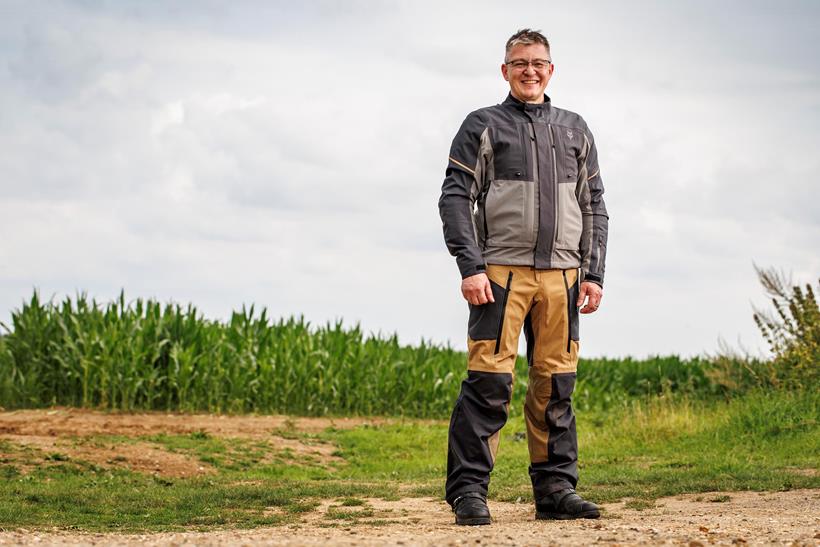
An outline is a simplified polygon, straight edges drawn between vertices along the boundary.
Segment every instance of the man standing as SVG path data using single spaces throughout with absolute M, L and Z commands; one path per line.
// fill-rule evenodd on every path
M 468 339 L 468 377 L 464 380 L 450 421 L 446 491 L 446 500 L 454 509 L 457 524 L 490 524 L 486 498 L 501 429 L 507 420 L 519 334 L 523 326 L 527 343 L 529 378 L 525 413 L 536 519 L 598 518 L 599 508 L 574 493 L 578 478 L 576 426 L 570 398 L 575 386 L 579 344 L 578 313 L 594 313 L 601 302 L 608 223 L 595 143 L 587 125 L 579 115 L 552 106 L 544 91 L 554 71 L 547 39 L 539 32 L 524 28 L 507 41 L 501 72 L 511 91 L 503 103 L 469 113 L 453 141 L 439 205 L 447 247 L 456 260 L 462 277 L 461 292 L 469 304 Z

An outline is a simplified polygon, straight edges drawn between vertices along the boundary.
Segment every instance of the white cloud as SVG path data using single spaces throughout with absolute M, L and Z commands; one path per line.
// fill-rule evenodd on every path
M 43 6 L 22 2 L 0 24 L 0 228 L 0 317 L 19 304 L 36 284 L 47 294 L 85 290 L 100 298 L 113 297 L 123 286 L 127 294 L 195 302 L 208 315 L 224 317 L 245 302 L 268 306 L 273 314 L 304 314 L 315 321 L 343 317 L 373 331 L 398 331 L 407 343 L 423 337 L 464 347 L 467 310 L 458 292 L 458 273 L 443 244 L 436 204 L 450 141 L 467 111 L 502 100 L 507 90 L 498 73 L 506 37 L 527 23 L 548 32 L 558 70 L 548 90 L 556 105 L 580 111 L 596 134 L 612 223 L 604 309 L 582 323 L 587 356 L 714 351 L 719 336 L 760 348 L 748 302 L 760 297 L 751 262 L 794 270 L 797 281 L 814 280 L 820 270 L 820 207 L 812 197 L 813 174 L 819 170 L 817 117 L 820 77 L 814 57 L 816 34 L 788 31 L 804 27 L 815 7 L 796 3 L 791 12 L 771 13 L 767 6 L 692 4 L 685 9 L 648 3 L 549 7 L 534 2 L 512 11 L 498 4 L 320 3 L 307 5 L 195 3 L 170 5 L 71 3 Z M 724 25 L 739 16 L 744 25 Z

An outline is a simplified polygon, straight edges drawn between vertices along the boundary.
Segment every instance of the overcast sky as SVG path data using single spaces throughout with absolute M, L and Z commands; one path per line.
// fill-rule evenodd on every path
M 437 205 L 450 142 L 467 112 L 504 100 L 508 89 L 499 71 L 506 39 L 521 27 L 541 28 L 550 40 L 556 69 L 547 91 L 555 105 L 581 113 L 596 136 L 610 224 L 606 283 L 601 311 L 581 319 L 582 356 L 693 355 L 717 351 L 720 338 L 758 353 L 766 348 L 751 318 L 751 303 L 766 304 L 751 264 L 777 266 L 804 284 L 820 275 L 820 202 L 816 188 L 820 162 L 820 4 L 813 2 L 515 2 L 205 2 L 0 1 L 0 322 L 38 287 L 44 297 L 72 295 L 81 290 L 104 302 L 124 288 L 126 295 L 194 303 L 208 318 L 224 318 L 244 303 L 267 307 L 273 316 L 303 315 L 315 324 L 338 318 L 373 332 L 398 333 L 404 343 L 428 340 L 465 348 L 467 310 L 456 265 L 444 247 Z

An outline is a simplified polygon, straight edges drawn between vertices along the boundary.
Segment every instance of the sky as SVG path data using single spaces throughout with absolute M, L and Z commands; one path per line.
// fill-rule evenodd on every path
M 820 165 L 820 3 L 804 1 L 648 2 L 506 2 L 342 1 L 299 2 L 269 1 L 110 1 L 40 2 L 0 0 L 0 321 L 5 323 L 36 288 L 43 297 L 59 299 L 82 292 L 104 303 L 119 294 L 194 304 L 207 318 L 224 319 L 244 305 L 265 306 L 273 317 L 301 315 L 317 326 L 338 319 L 377 335 L 397 333 L 404 344 L 426 341 L 466 348 L 467 310 L 455 261 L 445 249 L 437 205 L 451 140 L 468 112 L 503 101 L 509 89 L 499 73 L 507 38 L 521 27 L 540 29 L 549 37 L 555 73 L 546 91 L 555 106 L 581 113 L 595 136 L 610 221 L 606 282 L 600 311 L 581 319 L 581 357 L 715 354 L 723 344 L 758 356 L 767 350 L 752 320 L 752 305 L 767 307 L 753 265 L 782 269 L 797 283 L 816 283 L 820 272 L 820 208 L 816 178 Z

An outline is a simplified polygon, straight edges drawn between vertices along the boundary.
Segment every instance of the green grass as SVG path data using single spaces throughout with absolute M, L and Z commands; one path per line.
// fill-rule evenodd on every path
M 334 508 L 321 517 L 324 523 L 357 523 L 375 517 L 365 498 L 398 499 L 405 496 L 442 496 L 445 468 L 447 423 L 406 421 L 380 427 L 369 426 L 311 434 L 291 431 L 292 438 L 335 444 L 344 461 L 334 465 L 295 464 L 293 460 L 259 459 L 271 450 L 264 439 L 227 439 L 209 435 L 164 435 L 129 439 L 111 436 L 99 439 L 107 445 L 123 442 L 147 442 L 214 463 L 216 475 L 192 479 L 160 478 L 117 469 L 109 470 L 71 460 L 47 459 L 48 454 L 29 451 L 27 462 L 37 466 L 26 471 L 9 464 L 0 464 L 0 527 L 51 527 L 96 530 L 148 531 L 275 525 L 299 521 L 305 513 L 313 512 L 320 501 L 330 500 Z M 727 402 L 656 398 L 627 405 L 608 413 L 578 413 L 581 478 L 578 491 L 600 503 L 629 497 L 630 508 L 652 508 L 654 498 L 682 493 L 742 490 L 776 490 L 819 487 L 817 452 L 820 441 L 817 393 L 753 392 Z M 497 463 L 491 482 L 491 499 L 531 501 L 523 418 L 512 418 L 503 431 Z M 727 501 L 726 495 L 710 494 L 705 499 L 716 502 Z M 1 448 L 5 454 L 15 447 L 7 442 Z
M 366 505 L 366 501 L 358 498 L 350 497 L 346 497 L 339 501 L 339 505 L 345 507 L 349 507 L 362 506 Z
M 775 393 L 755 392 L 727 403 L 661 399 L 633 403 L 610 415 L 578 413 L 580 477 L 579 489 L 605 501 L 631 496 L 653 498 L 685 492 L 740 489 L 777 490 L 820 483 L 817 478 L 795 473 L 795 469 L 818 469 L 816 453 L 820 443 L 818 423 L 820 396 L 814 393 Z M 343 454 L 353 465 L 342 471 L 352 478 L 370 477 L 420 485 L 411 490 L 419 494 L 440 495 L 446 449 L 446 425 L 409 424 L 380 429 L 367 428 L 335 433 Z M 527 447 L 523 418 L 510 420 L 503 431 L 499 454 L 492 480 L 493 495 L 498 499 L 512 501 L 531 497 L 526 471 Z

